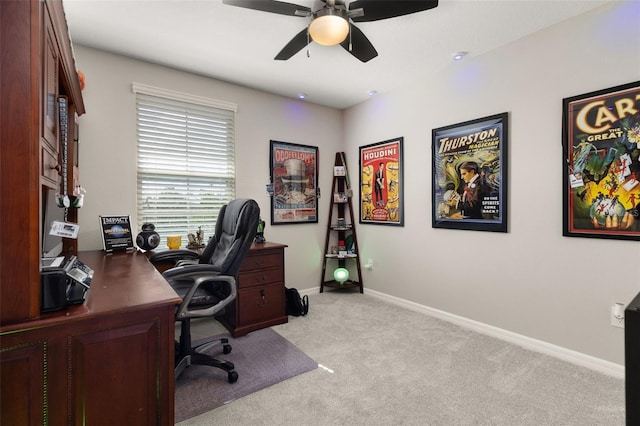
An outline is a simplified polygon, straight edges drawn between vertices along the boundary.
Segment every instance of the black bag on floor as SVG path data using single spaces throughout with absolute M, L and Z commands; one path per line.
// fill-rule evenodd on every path
M 297 289 L 293 288 L 285 288 L 286 314 L 294 316 L 303 316 L 308 313 L 309 307 L 308 296 L 301 297 Z

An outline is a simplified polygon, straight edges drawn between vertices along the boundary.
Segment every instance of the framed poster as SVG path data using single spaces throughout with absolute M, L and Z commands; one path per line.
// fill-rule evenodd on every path
M 440 228 L 500 232 L 507 232 L 507 170 L 508 114 L 507 112 L 443 127 L 432 130 L 432 228 Z
M 360 147 L 359 167 L 360 175 L 360 217 L 359 222 L 365 224 L 372 224 L 404 226 L 403 169 L 403 137 L 397 138 Z
M 303 223 L 318 223 L 317 185 L 318 179 L 318 148 L 316 147 L 270 140 L 270 181 L 273 186 L 273 194 L 271 198 L 271 225 Z
M 563 99 L 563 236 L 604 238 L 640 241 L 640 160 L 640 81 Z

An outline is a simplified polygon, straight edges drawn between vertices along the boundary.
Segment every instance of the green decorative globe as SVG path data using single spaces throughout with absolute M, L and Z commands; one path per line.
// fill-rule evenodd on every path
M 338 283 L 342 284 L 348 280 L 349 276 L 349 271 L 345 268 L 336 268 L 334 272 L 334 278 Z

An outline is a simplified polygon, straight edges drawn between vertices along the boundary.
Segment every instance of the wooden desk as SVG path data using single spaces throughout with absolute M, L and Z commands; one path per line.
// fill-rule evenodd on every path
M 174 425 L 174 334 L 175 306 L 182 301 L 141 252 L 108 254 L 101 251 L 79 252 L 79 259 L 95 270 L 95 274 L 85 304 L 41 316 L 37 320 L 1 327 L 1 424 L 24 425 L 42 424 L 99 425 L 133 424 L 138 425 Z
M 235 303 L 227 306 L 224 313 L 217 318 L 230 332 L 235 338 L 259 329 L 288 322 L 285 305 L 285 281 L 284 250 L 287 246 L 283 244 L 266 242 L 264 243 L 253 243 L 239 270 L 237 286 L 237 295 Z

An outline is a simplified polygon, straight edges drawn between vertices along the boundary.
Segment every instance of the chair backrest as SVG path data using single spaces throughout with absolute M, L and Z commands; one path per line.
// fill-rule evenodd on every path
M 257 202 L 251 199 L 236 199 L 221 208 L 217 219 L 215 233 L 204 250 L 200 258 L 200 263 L 212 264 L 221 275 L 237 276 L 240 265 L 249 249 L 252 243 L 256 233 L 260 215 L 260 210 Z

